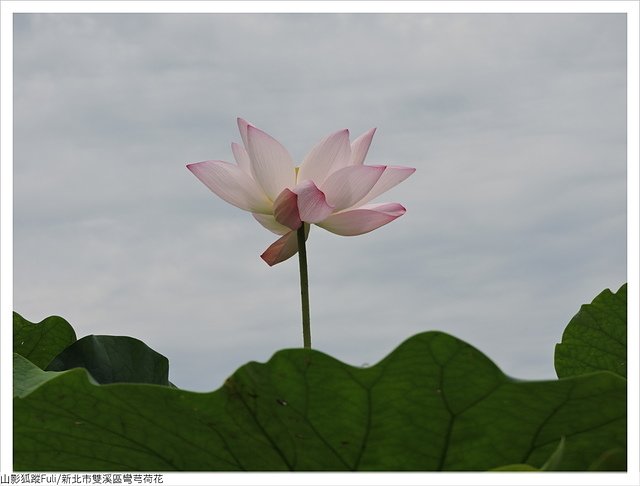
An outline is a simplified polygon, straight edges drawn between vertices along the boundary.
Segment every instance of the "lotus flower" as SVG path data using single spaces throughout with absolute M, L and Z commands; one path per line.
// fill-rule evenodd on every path
M 288 151 L 270 135 L 239 118 L 238 125 L 243 144 L 232 143 L 232 152 L 238 165 L 216 160 L 190 164 L 186 167 L 212 191 L 228 203 L 250 212 L 259 223 L 280 237 L 260 256 L 271 266 L 286 260 L 298 252 L 297 231 L 303 224 L 307 238 L 310 224 L 314 224 L 338 235 L 353 236 L 370 232 L 394 220 L 406 212 L 405 208 L 397 203 L 369 203 L 375 198 L 401 182 L 414 172 L 414 168 L 379 165 L 363 165 L 375 130 L 370 130 L 350 143 L 348 130 L 344 129 L 331 134 L 320 141 L 306 156 L 300 166 L 296 167 Z

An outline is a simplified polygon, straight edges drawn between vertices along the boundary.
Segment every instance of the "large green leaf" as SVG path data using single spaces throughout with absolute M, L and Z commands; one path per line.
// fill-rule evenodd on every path
M 627 359 L 627 285 L 625 284 L 614 294 L 608 289 L 599 294 L 590 304 L 582 305 L 580 310 L 567 325 L 562 337 L 562 342 L 556 345 L 555 352 L 555 369 L 559 378 L 579 375 L 595 371 L 607 370 L 626 377 Z
M 627 451 L 621 447 L 612 449 L 605 452 L 590 466 L 589 471 L 618 471 L 626 469 Z
M 56 373 L 47 372 L 43 371 L 21 355 L 13 353 L 13 397 L 21 397 L 26 395 L 32 390 L 56 376 Z
M 14 351 L 43 369 L 48 365 L 55 356 L 76 340 L 76 333 L 66 320 L 57 316 L 48 317 L 38 323 L 29 322 L 17 313 L 13 312 L 13 341 Z
M 150 348 L 140 340 L 126 336 L 90 335 L 78 340 L 55 357 L 48 367 L 46 371 L 62 371 L 78 367 L 85 368 L 97 382 L 103 384 L 123 382 L 128 383 L 146 383 L 164 385 L 169 385 L 168 377 L 169 363 L 167 358 Z
M 507 465 L 492 469 L 492 471 L 556 471 L 560 466 L 564 452 L 565 442 L 564 437 L 562 437 L 557 448 L 541 468 L 535 468 L 528 464 L 522 464 L 524 463 Z
M 525 382 L 508 378 L 483 354 L 460 340 L 436 331 L 413 336 L 378 364 L 369 368 L 354 368 L 315 350 L 294 349 L 277 352 L 268 363 L 249 363 L 238 370 L 219 391 L 203 394 L 154 385 L 127 384 L 93 385 L 84 369 L 76 369 L 39 379 L 14 399 L 14 467 L 18 470 L 445 470 L 488 470 L 507 464 L 526 464 L 539 470 L 553 456 L 563 436 L 566 441 L 557 470 L 586 470 L 610 450 L 626 449 L 626 380 L 614 373 L 602 372 L 555 381 Z

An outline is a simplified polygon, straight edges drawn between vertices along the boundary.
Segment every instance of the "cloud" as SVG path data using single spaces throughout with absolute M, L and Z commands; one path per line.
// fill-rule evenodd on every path
M 269 269 L 258 256 L 275 238 L 246 214 L 216 198 L 185 169 L 185 163 L 209 159 L 231 160 L 230 141 L 239 141 L 234 117 L 244 116 L 280 140 L 298 161 L 323 135 L 346 126 L 354 137 L 375 125 L 378 129 L 367 161 L 418 167 L 415 175 L 383 197 L 406 205 L 408 214 L 384 228 L 360 237 L 341 238 L 314 227 L 309 243 L 313 334 L 315 346 L 355 365 L 376 362 L 413 333 L 439 328 L 478 346 L 511 375 L 528 378 L 553 376 L 552 349 L 573 313 L 606 286 L 616 290 L 626 279 L 626 35 L 624 15 L 528 14 L 375 15 L 371 14 L 20 14 L 15 21 L 14 301 L 16 310 L 32 321 L 57 313 L 69 319 L 81 335 L 92 333 L 125 334 L 140 338 L 171 358 L 173 382 L 194 389 L 214 389 L 244 361 L 267 359 L 278 348 L 300 346 L 298 273 L 295 260 Z

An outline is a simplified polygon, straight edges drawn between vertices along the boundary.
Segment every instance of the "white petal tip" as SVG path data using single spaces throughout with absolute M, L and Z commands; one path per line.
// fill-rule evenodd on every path
M 205 164 L 209 161 L 201 161 L 203 162 L 198 162 L 186 164 L 186 168 L 190 170 L 192 173 L 195 169 L 196 170 L 203 164 Z

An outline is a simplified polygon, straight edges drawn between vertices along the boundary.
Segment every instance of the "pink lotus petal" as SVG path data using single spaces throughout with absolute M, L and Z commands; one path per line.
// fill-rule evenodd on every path
M 379 179 L 368 194 L 367 194 L 360 200 L 353 204 L 355 208 L 372 200 L 376 197 L 382 194 L 406 179 L 415 172 L 415 168 L 396 166 L 387 166 Z
M 376 229 L 394 220 L 406 212 L 406 209 L 401 205 L 397 203 L 383 203 L 381 204 L 372 204 L 333 215 L 324 220 L 319 226 L 333 233 L 344 236 L 353 236 L 363 234 Z
M 276 140 L 264 132 L 250 125 L 247 128 L 247 133 L 248 145 L 247 150 L 251 160 L 251 167 L 254 178 L 263 189 L 267 195 L 273 202 L 285 187 L 294 187 L 296 176 L 293 161 L 287 150 Z
M 295 187 L 293 191 L 297 194 L 297 206 L 299 211 L 300 219 L 305 222 L 310 223 L 316 223 L 323 220 L 334 211 L 334 207 L 328 204 L 324 193 L 318 189 L 316 185 L 311 181 L 304 181 Z
M 320 141 L 307 155 L 300 166 L 297 181 L 311 180 L 319 187 L 331 172 L 337 169 L 345 166 L 349 162 L 351 149 L 349 142 L 349 131 L 345 129 L 331 134 Z
M 250 124 L 245 120 L 239 117 L 238 116 L 237 121 L 238 126 L 245 149 L 248 149 L 248 144 L 247 129 Z
M 351 143 L 351 157 L 349 165 L 361 165 L 363 164 L 367 154 L 374 134 L 377 128 L 373 128 L 368 131 L 356 139 Z
M 250 160 L 249 156 L 244 147 L 236 143 L 232 143 L 232 151 L 237 164 L 246 174 L 252 177 L 251 173 Z
M 246 174 L 236 165 L 221 161 L 205 161 L 186 165 L 188 169 L 213 192 L 227 202 L 242 209 L 257 213 L 271 213 L 272 205 L 262 190 L 251 177 Z
M 328 203 L 334 207 L 334 212 L 339 211 L 352 206 L 359 201 L 370 192 L 381 176 L 385 169 L 385 166 L 377 166 L 357 165 L 343 168 L 331 174 L 320 188 L 325 193 Z
M 294 192 L 288 189 L 284 189 L 278 196 L 274 202 L 273 209 L 273 213 L 276 221 L 292 230 L 298 229 L 302 223 L 298 208 L 298 195 Z
M 291 231 L 291 229 L 277 222 L 274 216 L 265 214 L 252 213 L 253 217 L 264 227 L 274 233 L 279 235 L 283 235 Z
M 271 266 L 286 260 L 294 255 L 298 252 L 297 231 L 290 231 L 268 247 L 266 251 L 260 256 L 264 261 Z M 309 225 L 305 225 L 305 241 L 308 237 L 309 231 Z

